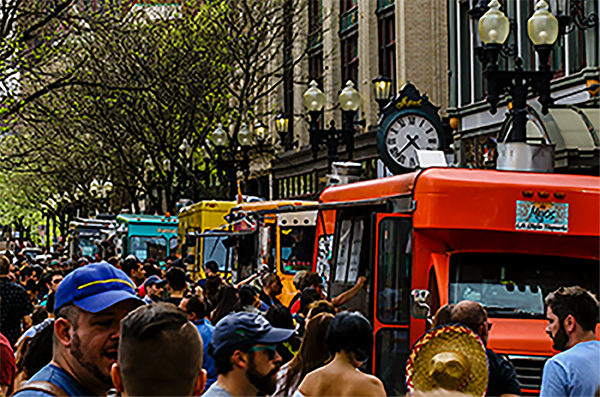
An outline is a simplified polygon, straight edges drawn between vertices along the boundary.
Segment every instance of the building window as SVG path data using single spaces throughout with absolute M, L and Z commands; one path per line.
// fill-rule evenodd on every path
M 377 19 L 378 17 L 378 33 L 379 55 L 379 74 L 383 76 L 391 78 L 393 80 L 392 87 L 392 92 L 396 92 L 395 75 L 395 12 L 394 3 L 389 0 L 378 0 Z
M 344 86 L 349 79 L 356 84 L 358 79 L 358 67 L 359 63 L 358 52 L 358 0 L 341 0 L 340 9 L 340 32 L 339 32 L 341 52 L 341 63 L 342 83 Z
M 322 19 L 322 0 L 313 0 L 309 2 L 309 35 L 308 50 L 307 54 L 308 58 L 309 76 L 309 80 L 315 80 L 321 88 L 322 87 L 323 79 L 323 47 L 322 42 L 323 38 Z

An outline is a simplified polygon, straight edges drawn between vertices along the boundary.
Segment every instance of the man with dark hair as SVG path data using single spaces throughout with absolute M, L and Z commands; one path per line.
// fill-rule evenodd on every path
M 200 280 L 197 284 L 204 290 L 206 290 L 206 284 L 209 279 L 217 279 L 215 278 L 221 279 L 220 275 L 218 274 L 219 266 L 217 262 L 213 260 L 205 262 L 204 266 L 205 274 L 205 278 Z
M 187 313 L 189 319 L 196 327 L 202 339 L 203 345 L 205 348 L 203 355 L 203 368 L 207 372 L 206 389 L 210 387 L 216 380 L 217 375 L 214 361 L 210 355 L 208 355 L 208 345 L 209 345 L 214 331 L 214 327 L 205 317 L 207 312 L 205 303 L 196 295 L 191 295 L 182 299 L 179 307 Z
M 123 263 L 122 268 L 126 275 L 134 281 L 137 286 L 139 286 L 143 283 L 145 279 L 142 265 L 135 256 L 129 255 Z
M 206 392 L 203 396 L 208 397 L 255 396 L 260 392 L 269 395 L 274 393 L 276 389 L 276 375 L 280 368 L 282 360 L 276 350 L 276 344 L 288 339 L 295 331 L 273 328 L 263 316 L 253 313 L 240 312 L 231 314 L 225 317 L 216 325 L 209 349 L 209 354 L 214 358 L 218 379 Z
M 174 304 L 175 306 L 179 306 L 187 288 L 186 277 L 184 271 L 177 267 L 173 267 L 165 273 L 165 278 L 167 281 L 168 290 L 170 295 L 165 301 L 165 302 Z
M 544 366 L 540 396 L 591 396 L 596 394 L 600 384 L 600 343 L 595 336 L 595 331 L 599 318 L 599 306 L 597 298 L 586 290 L 578 286 L 566 288 L 562 287 L 548 295 L 545 300 L 547 307 L 547 318 L 549 323 L 545 331 L 553 341 L 553 348 L 562 352 L 549 359 Z
M 488 321 L 487 313 L 484 307 L 478 302 L 465 300 L 457 303 L 451 311 L 450 322 L 461 324 L 469 328 L 479 336 L 486 347 L 486 352 L 488 360 L 488 384 L 486 396 L 500 396 L 504 397 L 515 396 L 522 396 L 520 385 L 517 379 L 515 370 L 512 364 L 491 350 L 487 346 L 491 325 Z
M 35 374 L 15 396 L 21 397 L 80 396 L 105 395 L 113 385 L 110 373 L 111 366 L 116 362 L 117 356 L 121 319 L 128 313 L 142 303 L 135 294 L 135 285 L 122 271 L 105 262 L 85 266 L 70 273 L 61 283 L 56 293 L 53 352 L 53 361 Z
M 55 295 L 58 288 L 63 279 L 62 271 L 54 270 L 49 273 L 47 277 L 44 277 L 45 283 L 48 290 L 48 295 L 44 298 L 40 304 L 42 306 L 47 307 L 48 312 L 52 313 L 54 309 Z
M 0 301 L 2 302 L 0 306 L 0 331 L 8 340 L 13 347 L 21 334 L 21 322 L 22 320 L 26 328 L 30 328 L 32 320 L 30 316 L 34 309 L 27 290 L 22 286 L 12 282 L 9 280 L 10 262 L 6 256 L 0 256 Z
M 157 303 L 140 307 L 132 312 L 122 320 L 117 362 L 112 366 L 111 375 L 116 389 L 126 396 L 199 396 L 204 389 L 206 374 L 202 368 L 203 352 L 202 342 L 197 331 L 184 312 L 171 305 L 164 303 Z
M 283 287 L 280 277 L 274 273 L 266 273 L 262 278 L 261 283 L 262 281 L 263 288 L 260 293 L 259 297 L 263 303 L 270 307 L 276 304 L 281 305 L 281 303 L 278 299 L 277 296 L 281 295 Z
M 146 292 L 146 295 L 143 299 L 144 302 L 148 304 L 159 302 L 163 301 L 164 287 L 167 282 L 154 274 L 146 279 L 144 284 L 144 288 Z

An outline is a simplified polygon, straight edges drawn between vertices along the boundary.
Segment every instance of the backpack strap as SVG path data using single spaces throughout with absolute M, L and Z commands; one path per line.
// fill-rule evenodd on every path
M 55 397 L 67 397 L 68 395 L 64 390 L 54 384 L 50 382 L 44 381 L 33 381 L 28 383 L 18 390 L 13 393 L 13 395 L 25 391 L 38 391 L 46 393 L 51 395 Z

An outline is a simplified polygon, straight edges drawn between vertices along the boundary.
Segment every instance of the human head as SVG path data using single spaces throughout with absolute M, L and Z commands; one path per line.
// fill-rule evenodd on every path
M 216 301 L 214 312 L 211 320 L 215 323 L 235 310 L 238 301 L 237 290 L 232 286 L 228 284 L 222 284 L 219 289 L 215 297 L 214 303 Z
M 307 316 L 307 320 L 310 320 L 318 315 L 322 313 L 329 313 L 335 316 L 337 313 L 335 306 L 328 301 L 324 300 L 319 300 L 309 305 L 309 311 Z
M 183 311 L 187 313 L 189 320 L 193 322 L 204 319 L 206 316 L 206 311 L 207 311 L 205 303 L 195 295 L 191 295 L 191 296 L 183 298 L 179 306 Z
M 289 329 L 294 330 L 295 326 L 293 317 L 290 312 L 287 308 L 281 305 L 277 304 L 270 307 L 266 313 L 265 317 L 273 327 L 285 329 Z
M 300 306 L 298 312 L 305 316 L 307 315 L 309 310 L 309 306 L 314 302 L 321 300 L 321 296 L 317 290 L 311 287 L 307 287 L 302 291 L 300 299 Z
M 164 276 L 167 281 L 169 287 L 171 291 L 177 291 L 177 292 L 185 290 L 187 285 L 186 283 L 186 279 L 184 271 L 177 267 L 173 267 L 167 271 Z
M 578 286 L 571 287 L 562 287 L 551 293 L 544 299 L 547 306 L 547 316 L 549 323 L 545 331 L 553 339 L 553 349 L 561 351 L 566 350 L 578 343 L 582 336 L 589 333 L 593 333 L 598 322 L 599 314 L 599 306 L 598 301 L 595 296 L 588 291 Z
M 487 321 L 487 313 L 484 307 L 478 302 L 467 300 L 458 302 L 451 311 L 450 322 L 464 325 L 476 333 L 482 340 L 484 346 L 487 346 L 490 325 Z
M 451 317 L 452 309 L 454 308 L 454 304 L 446 304 L 438 309 L 433 318 L 432 329 L 442 325 L 449 324 L 451 321 Z
M 278 296 L 282 293 L 283 287 L 280 277 L 274 273 L 267 273 L 262 279 L 262 283 L 266 293 L 272 298 Z
M 142 265 L 136 257 L 130 254 L 125 260 L 122 265 L 122 269 L 128 277 L 129 277 L 139 285 L 144 281 L 143 269 Z
M 154 275 L 161 277 L 159 276 L 161 275 L 160 271 L 154 264 L 150 263 L 147 263 L 143 265 L 143 269 L 146 279 Z
M 8 276 L 11 266 L 9 259 L 5 256 L 4 255 L 0 255 L 0 276 Z
M 276 375 L 279 370 L 282 360 L 275 348 L 275 344 L 286 340 L 293 334 L 294 330 L 288 330 L 273 328 L 265 318 L 255 313 L 240 312 L 228 315 L 216 324 L 211 341 L 208 352 L 214 359 L 217 373 L 221 376 L 234 379 L 240 384 L 245 385 L 247 395 L 256 395 L 258 391 L 272 395 L 276 388 Z
M 53 339 L 54 329 L 51 322 L 45 324 L 31 339 L 25 349 L 20 364 L 26 376 L 27 380 L 49 363 L 52 359 L 53 351 Z
M 205 267 L 206 275 L 209 276 L 213 276 L 217 275 L 219 268 L 219 267 L 216 261 L 212 260 L 206 262 L 204 266 Z
M 119 323 L 124 316 L 142 303 L 135 294 L 134 285 L 125 273 L 104 262 L 85 266 L 70 273 L 61 283 L 56 293 L 53 355 L 55 361 L 64 362 L 69 366 L 80 383 L 90 390 L 103 395 L 112 385 L 110 370 L 112 364 L 116 362 L 120 328 Z
M 303 288 L 311 287 L 315 289 L 322 295 L 323 281 L 322 277 L 318 274 L 314 272 L 308 272 L 303 281 Z
M 202 394 L 206 380 L 206 374 L 202 368 L 203 360 L 203 348 L 200 336 L 196 328 L 188 319 L 184 312 L 169 303 L 157 303 L 140 307 L 127 315 L 122 321 L 117 363 L 113 365 L 111 374 L 116 388 L 127 396 L 193 396 Z
M 363 315 L 358 312 L 350 312 L 346 311 L 337 314 L 331 323 L 327 332 L 326 339 L 326 343 L 329 351 L 333 354 L 344 352 L 352 360 L 351 362 L 357 367 L 368 358 L 372 350 L 373 342 L 373 331 L 369 322 Z
M 238 291 L 238 307 L 240 310 L 247 306 L 261 307 L 260 306 L 259 291 L 254 287 L 250 285 L 241 285 Z
M 304 270 L 300 270 L 294 275 L 293 279 L 293 283 L 295 287 L 298 291 L 302 291 L 302 287 L 303 285 L 304 279 L 308 273 L 308 271 Z
M 296 379 L 297 374 L 300 374 L 300 382 L 305 375 L 323 366 L 330 360 L 331 356 L 327 348 L 325 340 L 327 332 L 331 323 L 335 316 L 329 313 L 322 313 L 312 318 L 314 319 L 307 323 L 305 332 L 298 353 L 292 360 L 289 365 L 289 369 L 285 379 L 284 395 L 290 395 L 289 391 L 292 384 Z
M 56 270 L 51 272 L 47 278 L 47 282 L 46 285 L 49 291 L 56 293 L 57 290 L 59 286 L 63 279 L 63 276 L 61 271 Z
M 146 279 L 144 284 L 146 292 L 152 301 L 157 302 L 162 300 L 164 292 L 164 287 L 167 281 L 160 279 L 157 275 L 153 275 Z

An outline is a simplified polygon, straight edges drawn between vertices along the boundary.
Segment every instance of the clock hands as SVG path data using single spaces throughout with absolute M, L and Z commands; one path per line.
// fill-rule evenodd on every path
M 417 148 L 419 150 L 421 150 L 419 146 L 416 142 L 420 136 L 416 135 L 413 137 L 407 134 L 406 137 L 408 139 L 408 143 L 402 148 L 398 154 L 399 155 L 403 153 L 408 147 L 413 146 Z

